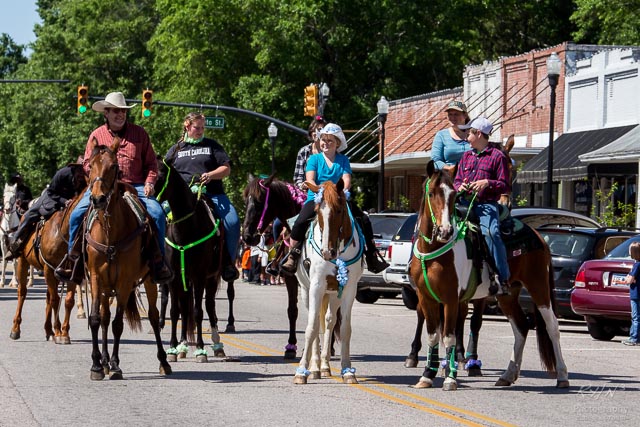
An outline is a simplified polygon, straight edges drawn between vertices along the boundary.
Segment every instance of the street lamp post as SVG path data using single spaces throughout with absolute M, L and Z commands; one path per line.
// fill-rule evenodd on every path
M 385 126 L 386 118 L 388 113 L 389 103 L 383 95 L 377 103 L 378 121 L 380 128 L 380 141 L 379 150 L 380 156 L 379 155 L 380 164 L 379 177 L 378 192 L 378 212 L 382 212 L 384 209 L 384 185 L 385 171 L 384 167 L 385 157 L 384 153 L 385 133 Z
M 325 83 L 321 83 L 319 90 L 320 96 L 320 100 L 319 104 L 318 113 L 321 116 L 325 115 L 324 114 L 324 107 L 330 93 L 330 89 L 328 85 Z
M 271 122 L 268 128 L 268 134 L 271 145 L 271 174 L 273 175 L 275 172 L 275 143 L 278 131 L 278 128 L 273 124 L 275 123 Z
M 545 206 L 552 207 L 552 194 L 553 172 L 553 151 L 554 129 L 556 94 L 556 89 L 561 69 L 561 61 L 557 54 L 553 51 L 547 60 L 547 70 L 550 89 L 550 112 L 549 135 L 547 171 L 547 181 L 545 191 Z

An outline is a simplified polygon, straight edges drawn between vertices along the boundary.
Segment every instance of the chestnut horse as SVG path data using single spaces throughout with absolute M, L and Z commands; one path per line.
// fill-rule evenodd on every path
M 155 186 L 158 201 L 168 203 L 171 209 L 171 214 L 167 222 L 166 244 L 166 255 L 175 274 L 171 283 L 169 284 L 171 328 L 170 348 L 168 354 L 170 362 L 185 357 L 188 351 L 188 343 L 194 341 L 194 327 L 197 334 L 195 343 L 196 347 L 194 354 L 197 362 L 206 362 L 208 358 L 202 335 L 203 312 L 202 301 L 204 297 L 210 324 L 214 356 L 225 357 L 223 346 L 218 331 L 218 320 L 215 308 L 215 295 L 218 289 L 221 272 L 222 258 L 224 243 L 224 229 L 219 219 L 213 217 L 213 206 L 208 197 L 194 194 L 170 161 L 166 161 L 158 158 L 158 179 Z M 177 339 L 178 317 L 182 318 L 181 340 Z M 166 306 L 166 290 L 163 290 L 163 312 Z M 232 318 L 232 297 L 229 298 L 231 320 Z M 233 290 L 233 281 L 229 285 Z
M 456 326 L 460 322 L 461 304 L 467 305 L 469 299 L 484 296 L 488 293 L 489 278 L 486 264 L 480 277 L 474 269 L 473 260 L 469 259 L 464 238 L 468 224 L 454 215 L 454 202 L 456 195 L 450 173 L 435 170 L 434 164 L 431 160 L 427 166 L 427 178 L 418 221 L 419 235 L 411 262 L 411 277 L 417 286 L 419 307 L 426 313 L 428 354 L 424 373 L 415 387 L 420 388 L 432 387 L 439 363 L 438 349 L 441 334 L 446 354 L 444 390 L 457 390 L 457 365 L 455 360 Z M 556 386 L 562 388 L 569 387 L 568 372 L 561 353 L 558 322 L 553 310 L 553 273 L 549 249 L 537 232 L 524 225 L 528 233 L 530 245 L 512 254 L 509 260 L 511 295 L 498 296 L 498 303 L 511 324 L 514 332 L 514 341 L 512 357 L 506 370 L 497 382 L 495 386 L 509 386 L 519 377 L 523 351 L 529 329 L 527 319 L 517 300 L 522 285 L 528 290 L 535 305 L 538 345 L 539 352 L 543 366 L 548 372 L 555 373 L 557 378 Z M 444 314 L 441 319 L 440 309 L 442 304 Z M 475 296 L 473 288 L 476 284 Z
M 248 245 L 258 245 L 260 234 L 264 232 L 267 226 L 277 217 L 283 224 L 287 224 L 287 219 L 293 217 L 299 213 L 302 205 L 306 199 L 306 194 L 299 190 L 292 184 L 275 179 L 273 175 L 266 179 L 259 179 L 255 178 L 250 181 L 243 192 L 246 209 L 242 230 L 243 230 L 242 239 Z M 289 322 L 289 333 L 288 342 L 285 348 L 284 359 L 295 359 L 297 350 L 296 325 L 298 314 L 298 280 L 295 276 L 283 275 L 285 281 L 288 297 L 288 304 L 287 311 Z
M 90 310 L 89 322 L 92 338 L 92 357 L 91 380 L 102 380 L 107 373 L 111 379 L 122 379 L 119 356 L 120 341 L 123 331 L 123 320 L 125 313 L 131 330 L 140 330 L 141 322 L 134 290 L 143 279 L 148 301 L 148 317 L 152 327 L 157 347 L 157 357 L 160 362 L 159 374 L 167 375 L 172 373 L 160 336 L 159 313 L 156 306 L 157 286 L 151 280 L 146 260 L 142 257 L 144 242 L 144 231 L 148 224 L 143 206 L 137 198 L 135 190 L 118 180 L 119 170 L 116 154 L 120 146 L 121 138 L 115 137 L 111 148 L 97 144 L 94 138 L 90 162 L 89 188 L 91 192 L 89 209 L 85 218 L 86 258 L 86 269 L 89 275 L 92 300 Z M 111 316 L 110 309 L 111 296 L 116 300 L 116 311 L 113 323 L 113 349 L 110 357 L 108 348 L 108 329 Z M 102 353 L 99 347 L 98 331 L 102 326 Z
M 30 270 L 34 268 L 42 271 L 47 287 L 47 291 L 44 326 L 46 339 L 53 337 L 55 344 L 70 344 L 69 329 L 69 323 L 70 315 L 75 303 L 75 297 L 76 285 L 70 283 L 66 289 L 65 308 L 65 315 L 62 324 L 59 317 L 60 296 L 57 291 L 59 283 L 53 273 L 67 252 L 69 233 L 69 216 L 81 197 L 76 197 L 71 204 L 56 212 L 45 221 L 38 224 L 25 245 L 22 253 L 16 260 L 15 276 L 18 283 L 18 302 L 11 331 L 10 338 L 15 340 L 20 339 L 21 332 L 22 312 L 27 294 L 27 276 Z M 80 294 L 80 303 L 83 298 Z
M 306 245 L 306 253 L 310 256 L 311 264 L 309 274 L 309 309 L 307 326 L 305 332 L 305 347 L 294 378 L 294 384 L 307 384 L 307 377 L 331 376 L 330 371 L 331 333 L 338 319 L 338 308 L 341 314 L 340 336 L 341 346 L 341 373 L 344 384 L 357 384 L 355 369 L 351 365 L 350 351 L 351 329 L 351 312 L 357 289 L 357 284 L 363 272 L 363 259 L 364 238 L 351 213 L 344 192 L 344 183 L 341 178 L 336 185 L 328 181 L 319 186 L 307 181 L 306 186 L 316 194 L 315 207 L 317 218 L 313 221 Z M 325 329 L 321 355 L 319 345 L 320 321 L 325 321 Z

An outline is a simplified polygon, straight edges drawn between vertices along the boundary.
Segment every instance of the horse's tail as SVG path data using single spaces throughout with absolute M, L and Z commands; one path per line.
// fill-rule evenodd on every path
M 556 372 L 556 359 L 552 341 L 550 337 L 544 320 L 536 305 L 534 312 L 535 317 L 537 341 L 539 353 L 543 368 L 548 372 Z M 555 285 L 553 268 L 549 263 L 548 274 L 548 281 L 551 306 L 554 313 L 556 312 L 556 304 L 554 292 Z
M 142 327 L 141 319 L 138 308 L 138 304 L 136 296 L 134 290 L 130 294 L 125 310 L 125 316 L 128 324 L 132 331 L 137 332 L 141 331 Z

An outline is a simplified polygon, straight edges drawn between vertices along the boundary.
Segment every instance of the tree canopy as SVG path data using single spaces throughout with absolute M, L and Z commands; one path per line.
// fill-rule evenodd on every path
M 44 186 L 57 169 L 81 154 L 90 131 L 103 122 L 101 115 L 90 110 L 84 115 L 76 114 L 76 85 L 89 85 L 90 96 L 102 96 L 111 91 L 122 91 L 128 99 L 140 99 L 143 88 L 153 89 L 155 101 L 232 106 L 259 112 L 306 129 L 309 119 L 302 115 L 302 89 L 310 83 L 326 82 L 332 90 L 324 115 L 348 129 L 358 129 L 374 115 L 379 96 L 397 99 L 462 85 L 463 66 L 567 41 L 574 31 L 586 42 L 609 40 L 613 30 L 599 27 L 596 19 L 609 12 L 609 25 L 621 26 L 618 15 L 606 9 L 602 0 L 578 0 L 569 3 L 546 0 L 355 0 L 344 2 L 333 0 L 117 0 L 106 2 L 97 0 L 38 0 L 38 11 L 43 22 L 35 27 L 36 38 L 29 57 L 4 34 L 0 40 L 3 51 L 1 71 L 5 79 L 69 79 L 70 84 L 0 84 L 0 181 L 18 169 L 36 192 Z M 232 159 L 232 176 L 224 182 L 235 204 L 249 174 L 270 173 L 271 158 L 266 123 L 254 117 L 205 110 L 206 115 L 225 115 L 226 129 L 207 132 L 224 146 Z M 189 109 L 155 105 L 151 118 L 142 119 L 139 106 L 130 111 L 130 120 L 144 126 L 150 134 L 155 150 L 162 155 L 181 136 L 183 118 Z M 299 135 L 281 128 L 276 143 L 276 168 L 280 178 L 290 180 L 297 151 L 305 142 Z M 629 19 L 627 44 L 638 42 L 637 26 Z M 354 178 L 375 186 L 375 174 L 360 174 Z

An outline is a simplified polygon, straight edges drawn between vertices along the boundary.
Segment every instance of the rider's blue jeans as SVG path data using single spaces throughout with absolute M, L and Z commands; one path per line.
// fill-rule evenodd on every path
M 237 212 L 232 204 L 226 194 L 220 194 L 216 195 L 209 195 L 214 205 L 215 215 L 222 220 L 225 233 L 226 246 L 232 261 L 235 263 L 237 256 L 237 249 L 240 236 L 240 225 Z
M 499 208 L 497 202 L 487 202 L 483 203 L 475 203 L 472 209 L 479 219 L 481 230 L 486 242 L 495 262 L 500 278 L 501 283 L 509 279 L 510 273 L 507 258 L 506 249 L 501 237 L 499 222 Z
M 162 208 L 155 198 L 144 196 L 144 184 L 139 185 L 133 185 L 137 191 L 139 199 L 143 202 L 149 214 L 154 221 L 157 229 L 157 236 L 163 256 L 164 255 L 165 247 L 166 217 Z M 70 227 L 69 246 L 68 251 L 70 253 L 79 229 L 82 223 L 85 214 L 90 204 L 90 200 L 91 190 L 87 189 L 71 214 L 70 219 Z

